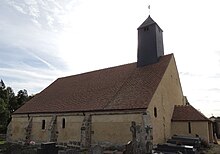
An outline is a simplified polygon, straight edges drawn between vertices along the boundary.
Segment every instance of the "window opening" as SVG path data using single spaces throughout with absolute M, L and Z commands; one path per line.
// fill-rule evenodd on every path
M 63 118 L 62 121 L 62 128 L 65 128 L 65 118 Z
M 157 109 L 158 108 L 154 107 L 154 116 L 157 117 Z
M 191 124 L 192 123 L 188 122 L 188 131 L 190 135 L 191 133 Z
M 149 27 L 146 27 L 145 26 L 144 31 L 148 31 L 149 29 Z
M 42 120 L 42 129 L 45 129 L 46 124 L 45 120 Z

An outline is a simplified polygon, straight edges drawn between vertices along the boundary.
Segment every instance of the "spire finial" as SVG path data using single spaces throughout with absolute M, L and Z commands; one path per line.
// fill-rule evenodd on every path
M 149 15 L 150 17 L 150 3 L 148 6 Z

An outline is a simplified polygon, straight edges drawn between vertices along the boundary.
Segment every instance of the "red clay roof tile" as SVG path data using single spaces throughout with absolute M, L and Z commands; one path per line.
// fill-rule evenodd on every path
M 197 110 L 192 106 L 191 105 L 187 105 L 181 106 L 183 105 L 179 106 L 181 105 L 177 106 L 175 106 L 172 118 L 172 121 L 210 121 L 207 117 Z
M 117 110 L 143 109 L 148 107 L 150 101 L 162 78 L 171 59 L 173 55 L 171 54 L 160 58 L 158 63 L 153 64 L 138 68 L 136 63 L 133 63 L 115 67 L 100 70 L 77 75 L 75 75 L 57 79 L 57 80 L 28 102 L 14 112 L 15 114 L 32 113 L 74 112 L 81 111 L 94 111 Z

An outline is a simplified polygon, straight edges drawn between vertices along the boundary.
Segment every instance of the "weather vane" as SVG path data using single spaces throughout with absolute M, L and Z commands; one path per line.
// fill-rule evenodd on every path
M 149 16 L 150 14 L 150 3 L 148 6 Z

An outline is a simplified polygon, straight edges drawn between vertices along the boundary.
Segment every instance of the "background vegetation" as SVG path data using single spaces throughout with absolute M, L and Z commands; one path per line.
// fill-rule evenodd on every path
M 11 115 L 12 113 L 26 102 L 32 98 L 34 96 L 28 96 L 27 90 L 23 89 L 18 91 L 17 95 L 14 93 L 12 88 L 10 87 L 6 87 L 2 79 L 0 82 L 0 134 L 5 134 L 7 130 L 7 126 L 11 119 Z

